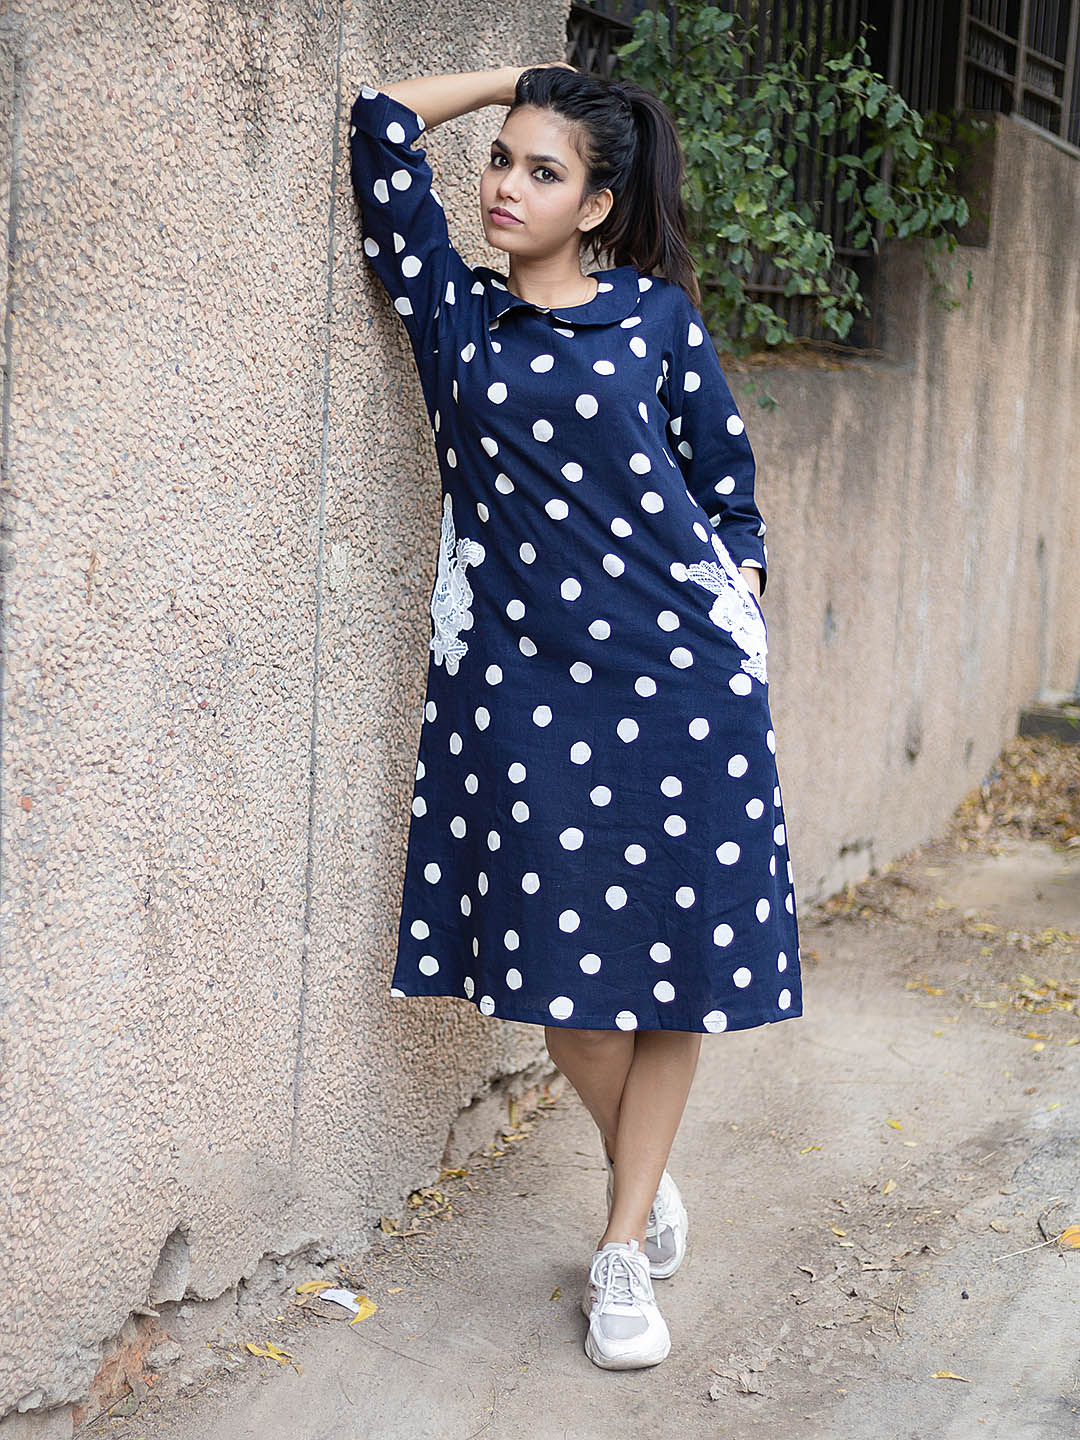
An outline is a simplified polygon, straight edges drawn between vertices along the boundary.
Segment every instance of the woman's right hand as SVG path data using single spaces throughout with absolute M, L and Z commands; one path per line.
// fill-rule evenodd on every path
M 518 79 L 525 69 L 532 69 L 547 68 L 554 66 L 576 71 L 576 67 L 564 61 L 544 62 L 531 66 L 503 66 L 501 72 L 505 79 L 504 89 L 497 102 L 508 106 L 513 103 Z

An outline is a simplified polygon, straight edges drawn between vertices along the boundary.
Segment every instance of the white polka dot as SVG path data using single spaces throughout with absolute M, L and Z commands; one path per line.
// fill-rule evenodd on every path
M 665 963 L 671 959 L 672 953 L 670 946 L 663 942 L 655 942 L 650 948 L 650 956 L 656 963 Z
M 475 987 L 475 983 L 471 977 L 466 976 L 463 982 L 463 986 L 466 996 L 471 999 L 474 993 Z
M 695 323 L 691 322 L 688 329 L 688 344 L 691 346 L 698 346 L 702 344 L 703 340 L 703 333 L 699 326 Z
M 466 916 L 471 915 L 471 897 L 467 894 L 463 894 L 460 900 L 460 909 L 462 914 Z
M 785 826 L 781 823 L 774 827 L 773 838 L 775 844 L 780 845 L 784 844 L 785 840 Z
M 598 618 L 590 623 L 588 627 L 589 632 L 595 639 L 605 639 L 609 637 L 611 632 L 611 627 L 608 621 L 602 618 Z
M 668 1002 L 674 999 L 675 993 L 674 986 L 668 980 L 663 980 L 656 983 L 653 988 L 653 993 L 656 999 L 661 1002 Z
M 645 341 L 639 336 L 633 336 L 629 342 L 629 347 L 634 354 L 641 358 L 645 356 L 647 352 L 647 347 Z
M 403 126 L 398 122 L 394 121 L 386 126 L 386 135 L 393 143 L 398 144 L 404 143 L 406 136 Z
M 650 490 L 643 493 L 640 499 L 640 503 L 643 509 L 650 513 L 658 513 L 664 509 L 664 503 L 663 499 L 658 492 Z
M 664 777 L 660 783 L 660 790 L 665 796 L 672 797 L 680 795 L 684 789 L 681 780 L 672 774 Z
M 610 523 L 610 528 L 613 534 L 621 538 L 625 538 L 633 533 L 632 526 L 625 518 L 617 516 L 612 519 Z
M 439 964 L 437 958 L 429 954 L 425 954 L 420 959 L 418 963 L 418 967 L 422 973 L 429 976 L 435 974 L 439 969 Z
M 794 909 L 793 892 L 789 892 L 785 898 L 785 907 L 789 913 L 794 913 Z
M 568 577 L 561 582 L 560 591 L 562 598 L 571 601 L 576 599 L 581 595 L 582 588 L 579 581 L 573 577 Z
M 741 754 L 734 754 L 729 759 L 727 765 L 728 774 L 734 778 L 740 777 L 746 773 L 748 766 L 748 762 L 745 756 Z
M 755 819 L 760 818 L 764 811 L 764 805 L 761 799 L 756 797 L 748 801 L 745 807 L 746 813 L 750 819 Z
M 726 425 L 728 432 L 732 435 L 738 435 L 743 433 L 745 426 L 741 418 L 737 415 L 733 414 L 727 418 Z
M 733 973 L 732 978 L 735 985 L 740 988 L 745 988 L 750 985 L 752 978 L 751 970 L 744 966 L 736 969 Z
M 526 541 L 519 546 L 519 553 L 520 557 L 524 563 L 529 564 L 533 563 L 536 558 L 536 549 L 530 542 Z
M 605 554 L 602 561 L 603 567 L 607 573 L 615 577 L 621 575 L 625 568 L 625 562 L 618 556 L 610 552 Z
M 725 1030 L 727 1026 L 727 1017 L 724 1011 L 718 1010 L 714 1010 L 707 1013 L 703 1018 L 703 1024 L 707 1031 L 715 1033 L 721 1032 Z
M 412 802 L 412 813 L 418 817 L 423 816 L 427 810 L 427 803 L 423 796 L 417 795 Z
M 441 877 L 441 869 L 437 862 L 430 862 L 424 866 L 424 877 L 429 883 L 437 883 Z
M 624 857 L 630 864 L 642 864 L 646 858 L 646 852 L 644 847 L 636 842 L 626 847 L 624 853 Z
M 512 967 L 506 971 L 505 983 L 509 989 L 519 989 L 522 984 L 522 976 L 520 971 Z
M 425 706 L 425 717 L 429 722 L 433 722 L 437 717 L 437 709 L 434 701 L 428 700 Z
M 458 838 L 463 838 L 466 832 L 466 823 L 463 817 L 459 816 L 454 816 L 450 823 L 450 828 L 453 835 Z
M 569 673 L 576 682 L 581 683 L 587 683 L 592 677 L 592 667 L 585 662 L 577 661 L 570 666 Z
M 545 503 L 545 511 L 552 519 L 561 520 L 566 518 L 569 513 L 569 506 L 565 501 L 559 498 L 552 498 Z
M 482 730 L 487 728 L 490 722 L 490 713 L 485 707 L 481 706 L 476 708 L 474 715 L 475 722 L 478 728 Z
M 723 865 L 731 865 L 737 862 L 741 853 L 741 849 L 738 843 L 733 841 L 728 841 L 721 844 L 715 851 L 717 859 Z
M 637 694 L 643 697 L 649 697 L 655 694 L 657 690 L 657 686 L 655 680 L 648 676 L 639 676 L 635 681 L 634 687 Z
M 543 443 L 549 441 L 552 437 L 554 433 L 553 427 L 547 419 L 542 418 L 535 421 L 532 427 L 532 432 L 536 440 Z
M 638 1021 L 635 1013 L 628 1010 L 622 1010 L 617 1013 L 615 1017 L 616 1026 L 620 1029 L 625 1030 L 632 1030 L 637 1028 Z
M 750 693 L 752 686 L 751 677 L 744 672 L 739 672 L 730 677 L 728 683 L 730 688 L 735 694 L 742 695 L 746 695 Z
M 571 998 L 564 996 L 558 996 L 550 1002 L 549 1010 L 554 1018 L 562 1020 L 566 1019 L 572 1014 L 574 1006 Z
M 598 403 L 594 395 L 583 393 L 578 396 L 575 401 L 575 407 L 579 413 L 585 418 L 591 418 L 595 416 L 598 410 Z
M 518 949 L 520 944 L 520 938 L 518 932 L 513 929 L 508 929 L 504 934 L 503 941 L 505 948 L 511 951 Z
M 488 398 L 494 403 L 499 404 L 504 402 L 507 397 L 507 388 L 504 382 L 499 381 L 493 383 L 488 387 L 487 392 Z
M 487 836 L 487 843 L 489 850 L 496 851 L 499 847 L 501 843 L 501 837 L 497 831 L 491 829 Z
M 423 778 L 426 773 L 426 768 L 424 765 L 423 761 L 418 760 L 416 768 L 416 773 L 415 777 L 417 781 Z
M 630 742 L 637 738 L 639 731 L 639 725 L 633 718 L 625 717 L 618 722 L 616 729 L 618 735 L 625 742 Z
M 449 749 L 451 753 L 456 755 L 461 753 L 463 746 L 462 738 L 457 731 L 451 733 L 449 740 Z
M 731 944 L 734 937 L 734 932 L 731 926 L 725 923 L 721 923 L 714 928 L 713 935 L 713 939 L 715 944 L 720 947 L 725 947 Z
M 669 572 L 675 580 L 682 582 L 686 581 L 688 577 L 687 567 L 681 562 L 676 561 L 669 564 Z
M 499 451 L 499 447 L 497 441 L 491 437 L 487 436 L 481 436 L 481 445 L 489 456 L 495 456 Z
M 605 900 L 611 909 L 617 909 L 621 908 L 626 904 L 627 898 L 627 892 L 623 887 L 616 885 L 612 885 L 607 888 L 605 892 Z
M 528 804 L 521 800 L 517 800 L 513 805 L 511 810 L 512 818 L 520 823 L 528 819 L 530 814 L 530 810 Z
M 689 886 L 680 886 L 675 893 L 676 902 L 683 908 L 688 908 L 694 904 L 696 898 L 694 889 Z
M 597 973 L 601 966 L 601 961 L 599 956 L 593 953 L 587 953 L 581 957 L 578 963 L 582 971 L 587 974 L 593 974 Z
M 724 495 L 731 494 L 735 488 L 735 478 L 729 475 L 721 478 L 714 486 L 714 490 L 717 494 Z
M 525 614 L 525 605 L 518 599 L 511 599 L 506 606 L 506 612 L 509 618 L 516 620 L 523 618 Z
M 785 1010 L 790 1007 L 792 998 L 790 990 L 785 988 L 780 993 L 778 997 L 778 1006 L 781 1010 Z
M 568 827 L 559 834 L 559 841 L 565 850 L 578 850 L 583 843 L 584 837 L 583 831 L 577 827 Z
M 692 370 L 685 371 L 684 382 L 684 388 L 687 393 L 691 393 L 695 392 L 699 389 L 701 381 L 698 373 Z
M 652 468 L 652 462 L 648 455 L 641 452 L 636 452 L 629 458 L 629 466 L 632 471 L 637 474 L 645 474 L 650 472 Z
M 781 804 L 781 798 L 779 786 L 778 785 L 774 787 L 773 796 L 773 801 L 774 807 L 780 808 Z
M 488 878 L 485 872 L 479 871 L 477 877 L 477 887 L 480 894 L 483 895 L 487 893 L 488 889 Z
M 560 930 L 568 933 L 572 933 L 577 930 L 580 924 L 580 916 L 574 909 L 566 909 L 560 913 L 558 922 Z
M 525 765 L 520 762 L 513 762 L 508 768 L 507 774 L 509 779 L 514 783 L 519 783 L 525 779 L 527 773 Z
M 769 916 L 771 908 L 769 900 L 765 897 L 761 897 L 756 904 L 756 912 L 757 918 L 760 922 L 764 922 Z
M 781 951 L 777 957 L 777 970 L 782 973 L 786 970 L 788 963 L 788 959 L 785 952 Z
M 533 722 L 538 726 L 542 728 L 550 724 L 553 717 L 553 713 L 550 707 L 544 703 L 534 708 L 532 715 Z
M 534 656 L 537 652 L 537 647 L 534 641 L 528 635 L 523 635 L 519 637 L 518 645 L 521 653 L 527 656 Z
M 656 620 L 657 625 L 663 630 L 669 632 L 678 628 L 680 623 L 678 615 L 669 609 L 665 609 L 658 613 Z
M 536 872 L 526 872 L 522 877 L 521 885 L 523 890 L 527 893 L 532 894 L 536 893 L 540 887 L 540 878 Z
M 554 363 L 554 357 L 548 353 L 543 353 L 534 357 L 530 363 L 531 369 L 537 373 L 545 373 L 551 370 Z
M 410 932 L 414 938 L 422 939 L 428 937 L 430 933 L 430 928 L 426 922 L 422 920 L 414 920 L 410 927 Z
M 615 367 L 613 363 L 608 360 L 601 359 L 594 362 L 592 367 L 596 373 L 603 375 L 610 375 L 615 373 Z
M 675 836 L 685 834 L 687 827 L 685 818 L 677 814 L 669 814 L 664 821 L 664 829 L 670 835 Z
M 766 743 L 769 750 L 775 754 L 776 744 L 774 731 L 770 728 L 766 734 Z
M 590 790 L 590 799 L 593 804 L 600 807 L 605 806 L 612 800 L 612 790 L 608 787 L 603 785 L 599 785 Z
M 578 482 L 582 479 L 583 471 L 581 465 L 575 462 L 568 462 L 561 467 L 561 472 L 568 481 L 574 482 Z
M 710 535 L 705 526 L 700 521 L 695 521 L 693 527 L 694 532 L 699 539 L 704 542 L 709 541 Z M 713 538 L 719 538 L 714 536 Z
M 693 656 L 691 651 L 687 647 L 677 646 L 670 653 L 669 658 L 672 664 L 678 668 L 688 668 L 693 662 Z
M 688 729 L 690 736 L 695 739 L 700 740 L 706 738 L 709 733 L 710 728 L 708 719 L 704 717 L 695 717 L 689 724 Z
M 483 995 L 480 1000 L 478 1008 L 483 1015 L 490 1015 L 494 1013 L 495 1005 L 493 997 L 489 995 Z

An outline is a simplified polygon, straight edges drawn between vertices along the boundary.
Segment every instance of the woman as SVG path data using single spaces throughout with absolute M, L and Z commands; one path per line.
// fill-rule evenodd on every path
M 486 1015 L 544 1025 L 548 1052 L 598 1124 L 608 1168 L 608 1223 L 592 1255 L 582 1306 L 589 1319 L 585 1351 L 602 1368 L 633 1368 L 663 1361 L 671 1342 L 651 1281 L 675 1273 L 686 1251 L 687 1213 L 666 1164 L 696 1069 L 702 1035 L 801 1015 L 798 930 L 768 703 L 766 628 L 758 599 L 766 581 L 765 525 L 753 499 L 754 456 L 700 313 L 681 200 L 683 154 L 667 109 L 645 88 L 586 75 L 562 64 L 413 78 L 359 94 L 350 126 L 352 177 L 361 210 L 364 250 L 405 324 L 430 418 L 442 479 L 442 524 L 393 995 L 462 995 Z M 425 129 L 486 105 L 509 106 L 478 185 L 484 239 L 508 255 L 508 273 L 466 263 L 450 242 L 444 211 L 417 137 Z M 615 263 L 586 275 L 581 264 L 586 249 Z

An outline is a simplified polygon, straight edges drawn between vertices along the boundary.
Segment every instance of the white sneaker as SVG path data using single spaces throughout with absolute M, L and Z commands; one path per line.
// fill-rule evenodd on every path
M 602 1368 L 623 1369 L 646 1367 L 661 1362 L 670 1352 L 670 1333 L 655 1301 L 647 1259 L 635 1238 L 627 1242 L 610 1241 L 594 1253 L 580 1308 L 590 1321 L 584 1351 L 594 1363 Z
M 679 1267 L 685 1258 L 688 1234 L 688 1216 L 678 1188 L 666 1168 L 662 1175 L 647 1222 L 644 1253 L 649 1259 L 651 1278 L 669 1278 Z M 613 1163 L 607 1153 L 606 1145 L 601 1135 L 601 1145 L 607 1167 L 607 1206 L 610 1214 L 613 1191 Z

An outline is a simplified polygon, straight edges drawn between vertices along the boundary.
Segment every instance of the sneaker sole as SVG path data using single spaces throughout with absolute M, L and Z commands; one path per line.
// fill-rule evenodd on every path
M 622 1370 L 648 1367 L 659 1363 L 667 1357 L 670 1351 L 670 1336 L 666 1336 L 662 1342 L 652 1350 L 637 1354 L 609 1355 L 598 1348 L 593 1342 L 593 1334 L 591 1324 L 585 1342 L 585 1352 L 590 1360 L 602 1369 Z

